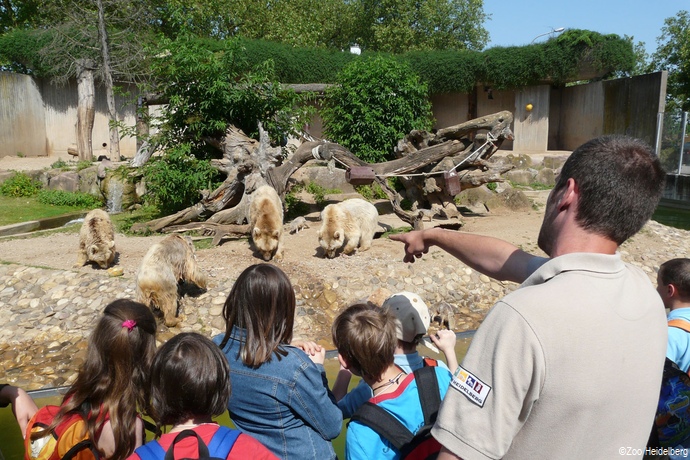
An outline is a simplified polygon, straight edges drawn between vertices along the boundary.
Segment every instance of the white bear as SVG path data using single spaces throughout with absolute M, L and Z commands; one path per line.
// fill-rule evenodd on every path
M 96 263 L 103 269 L 107 269 L 114 259 L 116 254 L 115 246 L 113 225 L 107 212 L 100 209 L 94 209 L 87 214 L 81 227 L 79 244 L 78 257 L 75 267 L 81 267 L 88 262 L 92 262 Z
M 318 232 L 319 242 L 328 258 L 336 257 L 336 252 L 343 246 L 343 254 L 351 254 L 358 249 L 364 251 L 370 248 L 375 232 L 378 227 L 378 211 L 374 205 L 364 199 L 355 198 L 326 206 L 321 214 L 322 225 Z
M 274 188 L 267 185 L 259 187 L 252 195 L 249 212 L 249 221 L 253 243 L 265 260 L 278 259 L 282 259 L 283 255 L 282 235 L 283 231 L 283 209 L 281 200 Z
M 181 281 L 192 283 L 198 287 L 205 290 L 207 286 L 207 278 L 197 264 L 194 247 L 191 239 L 177 234 L 172 234 L 150 247 L 143 259 L 138 272 L 136 282 L 136 300 L 152 308 L 156 307 L 163 313 L 165 325 L 171 327 L 176 326 L 180 320 L 177 316 L 178 304 L 178 286 Z

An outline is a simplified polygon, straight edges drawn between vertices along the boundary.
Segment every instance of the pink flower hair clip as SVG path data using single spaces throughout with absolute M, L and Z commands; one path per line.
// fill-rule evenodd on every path
M 131 320 L 126 320 L 122 323 L 122 327 L 128 329 L 128 333 L 132 331 L 135 326 L 136 328 L 136 321 L 129 319 Z

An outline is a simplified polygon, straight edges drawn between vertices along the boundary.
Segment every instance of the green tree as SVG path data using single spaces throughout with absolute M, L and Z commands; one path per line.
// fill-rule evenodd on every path
M 164 39 L 152 66 L 154 85 L 149 89 L 158 93 L 167 103 L 162 110 L 160 117 L 151 121 L 160 128 L 155 143 L 166 148 L 182 143 L 191 143 L 190 153 L 199 158 L 208 158 L 217 154 L 219 150 L 209 145 L 208 139 L 222 140 L 229 124 L 239 128 L 250 137 L 258 138 L 258 122 L 268 132 L 274 145 L 282 142 L 285 137 L 298 132 L 307 120 L 308 113 L 306 108 L 300 109 L 302 98 L 292 90 L 286 89 L 273 80 L 273 62 L 250 63 L 237 40 L 204 40 L 192 37 L 180 37 L 175 40 Z
M 339 76 L 338 83 L 327 91 L 324 108 L 321 113 L 325 122 L 325 133 L 330 139 L 344 146 L 364 161 L 371 162 L 379 162 L 393 157 L 393 149 L 399 139 L 413 129 L 429 129 L 431 125 L 431 107 L 428 97 L 427 87 L 408 65 L 392 59 L 380 56 L 372 59 L 359 59 L 346 66 Z
M 357 32 L 357 40 L 364 50 L 398 53 L 416 50 L 468 49 L 479 50 L 485 47 L 488 41 L 489 35 L 483 25 L 487 17 L 483 10 L 483 0 L 429 0 L 422 2 L 415 0 L 360 0 L 357 4 L 358 9 Z
M 684 111 L 690 110 L 690 14 L 683 10 L 676 15 L 666 19 L 661 30 L 661 35 L 657 38 L 658 48 L 652 56 L 652 65 L 656 70 L 668 70 L 668 79 L 667 88 L 669 109 L 680 108 Z

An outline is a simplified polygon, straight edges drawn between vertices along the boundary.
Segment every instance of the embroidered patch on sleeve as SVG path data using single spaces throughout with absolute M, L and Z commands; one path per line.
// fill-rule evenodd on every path
M 471 373 L 459 366 L 456 370 L 451 381 L 451 387 L 459 391 L 480 407 L 483 407 L 486 400 L 491 390 L 491 386 L 487 385 Z

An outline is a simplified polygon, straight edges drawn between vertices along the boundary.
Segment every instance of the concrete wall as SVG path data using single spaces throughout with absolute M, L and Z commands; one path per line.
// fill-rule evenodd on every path
M 39 156 L 47 156 L 46 128 L 43 104 L 39 87 L 30 76 L 6 72 L 0 72 L 0 140 L 0 157 L 8 155 Z
M 572 150 L 591 138 L 608 133 L 625 133 L 641 138 L 654 146 L 657 114 L 663 112 L 666 93 L 666 71 L 641 76 L 553 89 L 547 85 L 528 87 L 515 91 L 499 91 L 480 84 L 474 93 L 437 94 L 430 97 L 436 128 L 452 126 L 477 117 L 508 109 L 514 114 L 513 130 L 516 140 L 503 142 L 502 148 L 524 151 Z M 36 81 L 28 76 L 0 72 L 0 142 L 0 156 L 21 154 L 33 156 L 65 152 L 69 146 L 76 143 L 75 125 L 77 100 L 76 83 L 63 87 L 56 87 L 47 82 Z M 104 88 L 96 87 L 96 118 L 93 134 L 94 154 L 99 153 L 103 142 L 109 142 L 107 108 Z M 119 116 L 129 126 L 135 126 L 135 108 L 133 102 L 117 97 Z M 132 157 L 136 150 L 135 138 L 124 138 L 119 142 L 123 156 Z M 317 114 L 309 128 L 313 136 L 322 137 L 322 121 Z M 526 111 L 526 104 L 532 104 L 532 111 Z M 128 88 L 134 94 L 135 88 Z
M 657 114 L 665 111 L 665 96 L 667 73 L 663 71 L 631 78 L 619 79 L 603 82 L 605 104 L 603 129 L 605 134 L 616 133 L 624 133 L 641 139 L 654 146 L 657 121 Z
M 527 152 L 534 151 L 546 151 L 548 146 L 549 116 L 550 86 L 544 85 L 538 86 L 528 87 L 516 92 L 515 96 L 514 121 L 514 149 Z M 531 110 L 528 110 L 528 106 L 531 106 Z
M 65 153 L 70 146 L 76 147 L 76 117 L 78 100 L 76 82 L 71 82 L 64 86 L 56 86 L 47 80 L 35 79 L 29 76 L 0 71 L 0 139 L 4 139 L 0 146 L 0 157 L 21 153 L 27 156 L 50 156 L 59 153 Z M 109 137 L 109 117 L 104 87 L 96 86 L 95 118 L 92 136 L 94 156 L 98 155 L 104 143 L 110 144 Z M 127 98 L 116 95 L 115 100 L 119 120 L 130 126 L 134 126 L 136 106 Z M 136 140 L 132 137 L 120 138 L 120 151 L 122 156 L 133 157 L 136 151 Z M 129 87 L 123 89 L 134 92 L 135 88 Z
M 595 82 L 589 84 L 572 86 L 553 90 L 552 95 L 555 102 L 552 106 L 552 114 L 551 119 L 555 122 L 549 131 L 549 150 L 573 150 L 583 143 L 604 133 L 603 132 L 604 98 L 602 82 Z

